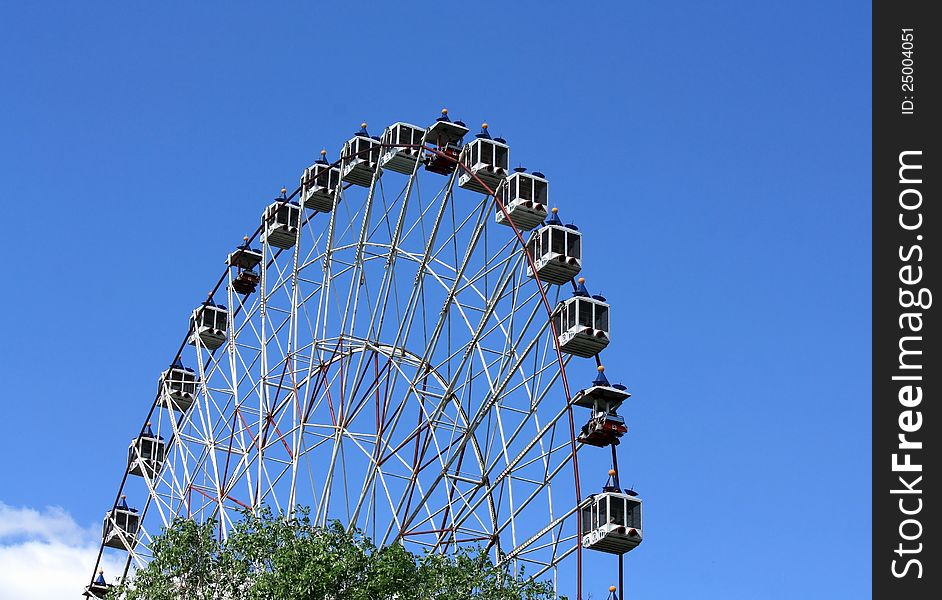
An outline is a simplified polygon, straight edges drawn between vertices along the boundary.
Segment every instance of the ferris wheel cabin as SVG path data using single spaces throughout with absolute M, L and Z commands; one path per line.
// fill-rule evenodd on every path
M 111 585 L 107 583 L 104 577 L 104 571 L 100 568 L 93 582 L 87 586 L 83 595 L 86 598 L 97 600 L 104 600 L 112 587 Z
M 161 470 L 166 454 L 166 447 L 162 437 L 155 435 L 149 422 L 143 434 L 131 442 L 128 452 L 128 474 L 152 479 Z
M 140 523 L 140 516 L 137 510 L 127 505 L 126 498 L 122 496 L 120 502 L 113 510 L 106 514 L 103 523 L 103 546 L 130 551 L 135 545 Z
M 513 174 L 509 177 L 500 195 L 504 210 L 497 206 L 496 219 L 497 223 L 510 226 L 511 222 L 519 230 L 530 230 L 543 222 L 547 215 L 548 191 L 548 183 L 542 173 L 536 172 L 528 175 L 522 167 L 518 167 Z
M 384 146 L 380 158 L 380 165 L 393 171 L 408 175 L 413 173 L 424 152 L 422 146 L 425 135 L 425 129 L 417 126 L 402 122 L 398 122 L 386 128 L 381 138 L 381 142 Z
M 361 129 L 354 136 L 344 144 L 341 154 L 341 173 L 343 181 L 363 187 L 370 187 L 380 154 L 381 146 L 380 140 L 370 136 L 366 128 L 366 123 L 361 123 Z
M 642 500 L 631 493 L 623 493 L 614 488 L 607 488 L 603 493 L 591 496 L 584 502 L 581 509 L 582 529 L 582 544 L 583 548 L 619 555 L 623 554 L 637 547 L 642 541 Z
M 426 169 L 437 174 L 448 175 L 455 171 L 463 144 L 463 139 L 469 131 L 463 122 L 450 120 L 447 109 L 442 109 L 442 114 L 432 126 L 428 128 L 425 139 L 426 144 L 433 146 L 437 152 L 430 153 L 426 160 Z
M 486 123 L 482 125 L 482 132 L 477 134 L 475 139 L 468 144 L 464 156 L 464 161 L 467 169 L 460 174 L 458 182 L 459 187 L 487 194 L 496 190 L 499 185 L 507 176 L 509 168 L 509 147 L 502 138 L 491 138 Z
M 557 215 L 557 209 L 554 208 L 546 225 L 535 232 L 528 241 L 527 250 L 533 262 L 533 267 L 528 266 L 528 276 L 533 277 L 535 273 L 542 281 L 558 285 L 568 282 L 580 272 L 582 264 L 581 235 L 576 226 L 571 224 L 563 225 Z
M 196 399 L 196 374 L 192 369 L 185 367 L 179 360 L 161 374 L 158 381 L 158 392 L 162 404 L 173 410 L 181 412 L 186 412 Z
M 254 292 L 260 280 L 260 276 L 256 270 L 263 258 L 261 251 L 252 249 L 248 246 L 248 238 L 246 238 L 244 245 L 239 247 L 227 257 L 227 264 L 231 267 L 236 269 L 236 275 L 231 284 L 233 290 L 240 294 L 250 294 Z
M 583 283 L 580 278 L 580 288 L 573 297 L 559 303 L 553 313 L 554 322 L 561 350 L 580 357 L 590 357 L 597 354 L 610 343 L 609 320 L 609 305 L 602 296 L 590 296 L 585 292 Z
M 573 397 L 573 405 L 590 409 L 590 418 L 582 427 L 576 440 L 582 443 L 598 447 L 606 447 L 612 445 L 618 445 L 622 436 L 628 431 L 624 418 L 617 414 L 617 410 L 630 395 L 624 385 L 618 384 L 611 385 L 604 374 L 604 367 L 599 366 L 598 374 L 591 387 L 580 391 Z
M 206 304 L 194 309 L 190 319 L 190 334 L 187 342 L 192 345 L 199 343 L 211 350 L 215 350 L 226 342 L 226 333 L 228 325 L 228 312 L 225 306 L 215 304 L 210 300 Z
M 263 227 L 261 239 L 273 246 L 283 249 L 292 248 L 295 244 L 299 234 L 300 206 L 292 201 L 285 201 L 283 197 L 278 199 L 267 207 L 263 215 Z
M 322 150 L 320 158 L 312 165 L 304 170 L 300 182 L 302 190 L 302 204 L 306 208 L 321 212 L 329 212 L 333 209 L 337 190 L 341 185 L 341 170 L 337 167 L 332 167 L 326 159 L 326 150 Z

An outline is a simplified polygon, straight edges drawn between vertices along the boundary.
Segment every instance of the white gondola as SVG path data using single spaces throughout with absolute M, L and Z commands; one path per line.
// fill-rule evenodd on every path
M 398 122 L 386 128 L 381 138 L 383 147 L 380 158 L 380 166 L 407 175 L 411 175 L 424 154 L 422 147 L 425 129 L 417 126 L 402 122 Z
M 103 523 L 103 546 L 130 551 L 134 548 L 140 523 L 140 516 L 137 510 L 129 507 L 123 495 L 118 505 L 111 511 L 106 513 Z
M 152 479 L 160 472 L 166 456 L 166 447 L 162 437 L 154 434 L 149 422 L 144 432 L 130 444 L 128 451 L 128 474 Z
M 623 554 L 637 547 L 642 541 L 642 500 L 631 493 L 623 493 L 613 488 L 606 488 L 603 493 L 591 496 L 583 502 L 580 510 L 582 523 L 582 544 L 583 548 L 619 555 Z
M 305 170 L 301 178 L 300 183 L 302 190 L 302 204 L 306 208 L 321 212 L 330 212 L 334 206 L 337 190 L 341 184 L 341 172 L 339 167 L 333 167 L 326 159 L 326 150 L 321 150 L 321 158 Z
M 559 303 L 553 313 L 554 322 L 561 350 L 580 357 L 590 357 L 596 355 L 610 343 L 609 305 L 602 296 L 589 296 L 584 287 L 584 280 L 580 278 L 579 287 L 572 297 Z
M 519 230 L 530 230 L 543 222 L 547 215 L 548 191 L 548 183 L 542 173 L 536 172 L 529 174 L 521 167 L 509 176 L 500 194 L 504 209 L 496 208 L 496 219 L 497 223 L 510 226 L 511 222 Z
M 212 351 L 218 348 L 226 341 L 226 334 L 228 326 L 228 311 L 225 306 L 215 304 L 210 300 L 204 305 L 197 307 L 193 312 L 190 319 L 190 333 L 188 339 L 188 344 L 197 345 L 197 341 Z
M 104 577 L 104 571 L 99 569 L 98 574 L 94 580 L 86 587 L 83 596 L 90 599 L 100 600 L 104 600 L 112 587 L 111 585 L 107 583 Z
M 262 219 L 262 232 L 261 239 L 263 243 L 267 241 L 271 245 L 283 249 L 291 248 L 295 245 L 299 233 L 300 211 L 300 206 L 292 201 L 286 201 L 282 196 L 268 206 L 264 212 Z
M 370 136 L 366 128 L 366 123 L 361 123 L 361 129 L 354 136 L 344 144 L 341 154 L 341 173 L 343 181 L 363 187 L 369 187 L 372 183 L 373 175 L 376 170 L 382 143 L 377 139 Z
M 458 181 L 460 187 L 482 193 L 489 193 L 497 190 L 500 183 L 507 177 L 509 166 L 509 147 L 502 138 L 491 138 L 487 130 L 487 124 L 483 123 L 482 132 L 476 135 L 475 139 L 467 145 L 463 155 L 463 161 L 467 168 L 461 172 Z
M 469 130 L 462 121 L 450 121 L 447 109 L 442 109 L 442 114 L 433 125 L 429 127 L 426 133 L 426 144 L 435 148 L 436 152 L 430 153 L 426 160 L 426 170 L 439 174 L 448 175 L 454 172 L 463 144 L 463 139 Z
M 580 272 L 582 267 L 581 234 L 573 224 L 563 225 L 557 214 L 557 209 L 554 208 L 546 225 L 535 232 L 528 241 L 527 250 L 533 262 L 533 267 L 528 266 L 528 276 L 534 277 L 534 268 L 541 281 L 558 285 L 568 282 Z
M 162 404 L 172 410 L 186 412 L 195 401 L 197 384 L 195 371 L 186 367 L 178 360 L 168 369 L 163 372 L 158 381 L 158 393 Z
M 246 237 L 243 245 L 227 256 L 227 265 L 236 269 L 236 275 L 231 281 L 231 286 L 234 291 L 240 294 L 249 294 L 255 291 L 260 279 L 257 268 L 263 258 L 261 251 L 253 249 L 248 246 L 248 238 Z

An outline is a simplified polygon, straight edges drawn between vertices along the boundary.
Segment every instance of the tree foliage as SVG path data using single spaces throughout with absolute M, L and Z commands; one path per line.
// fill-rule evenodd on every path
M 418 557 L 399 544 L 379 548 L 359 531 L 349 531 L 337 521 L 317 528 L 303 509 L 288 517 L 273 514 L 270 510 L 264 509 L 254 513 L 246 512 L 224 539 L 219 537 L 218 522 L 210 521 L 200 524 L 180 517 L 152 542 L 153 559 L 129 580 L 111 590 L 109 600 L 335 600 L 417 600 L 422 599 L 539 600 L 554 598 L 550 583 L 532 581 L 511 572 L 508 567 L 496 567 L 481 548 L 463 548 L 451 556 L 433 553 Z

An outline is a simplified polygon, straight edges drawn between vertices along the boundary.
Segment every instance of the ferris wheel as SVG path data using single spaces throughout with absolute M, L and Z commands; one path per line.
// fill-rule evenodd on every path
M 443 113 L 428 128 L 399 122 L 373 137 L 364 122 L 332 161 L 327 151 L 302 173 L 299 186 L 263 207 L 259 226 L 225 257 L 224 272 L 208 296 L 194 308 L 179 349 L 157 378 L 157 389 L 138 435 L 132 439 L 114 502 L 105 516 L 98 565 L 84 595 L 101 599 L 110 587 L 98 568 L 107 552 L 125 558 L 125 574 L 149 561 L 151 541 L 177 517 L 218 520 L 225 532 L 244 510 L 266 505 L 283 512 L 307 505 L 316 523 L 338 520 L 366 532 L 377 544 L 402 543 L 416 551 L 448 552 L 463 544 L 481 544 L 495 560 L 560 584 L 561 569 L 574 574 L 580 598 L 583 551 L 600 551 L 621 556 L 641 542 L 641 499 L 619 486 L 615 448 L 627 429 L 617 409 L 630 395 L 623 385 L 608 383 L 599 354 L 610 342 L 609 302 L 589 293 L 583 278 L 583 237 L 576 225 L 564 223 L 549 202 L 549 180 L 544 174 L 511 167 L 508 142 L 490 134 L 487 124 L 468 142 L 469 127 Z M 585 495 L 580 484 L 579 455 L 610 448 L 612 465 L 605 487 Z M 598 374 L 590 386 L 579 385 L 566 376 L 571 361 L 593 360 Z

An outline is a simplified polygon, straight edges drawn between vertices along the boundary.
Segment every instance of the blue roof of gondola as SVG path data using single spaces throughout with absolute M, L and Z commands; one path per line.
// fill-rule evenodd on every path
M 354 135 L 356 137 L 365 137 L 369 138 L 371 137 L 368 131 L 365 123 L 364 122 L 361 126 L 360 130 L 356 131 Z
M 463 121 L 457 120 L 453 122 L 455 123 L 453 124 L 463 127 L 467 127 L 465 123 Z
M 502 144 L 507 144 L 506 140 L 504 138 L 500 137 L 497 137 L 493 139 L 495 141 Z
M 607 301 L 605 297 L 601 295 L 591 295 L 592 298 L 601 302 L 605 302 Z
M 145 430 L 142 435 L 142 437 L 146 437 L 152 439 L 163 440 L 162 436 L 156 435 L 153 431 L 150 423 L 148 423 Z
M 544 179 L 546 178 L 544 174 L 542 172 L 538 171 L 533 171 L 532 175 L 536 177 L 538 177 Z
M 561 226 L 563 225 L 561 221 L 558 216 L 557 212 L 553 211 L 550 215 L 549 219 L 546 221 L 547 225 L 552 225 Z
M 627 387 L 620 383 L 616 383 L 618 384 L 614 384 L 610 387 L 612 387 L 621 391 L 627 391 Z
M 100 585 L 107 585 L 106 580 L 105 580 L 103 575 L 103 571 L 99 571 L 98 575 L 94 582 L 95 584 Z
M 181 359 L 178 356 L 171 365 L 170 368 L 173 369 L 181 369 L 190 372 L 194 372 L 192 368 L 187 367 L 183 364 Z
M 287 200 L 287 198 L 283 196 L 281 196 L 274 198 L 273 203 L 276 203 L 282 205 L 300 206 L 298 202 L 294 200 Z
M 574 224 L 572 223 L 568 223 L 570 224 L 565 224 L 564 227 L 574 231 L 579 231 L 578 227 Z
M 524 173 L 528 170 L 524 167 L 522 166 L 518 166 L 513 169 L 513 171 L 516 173 Z
M 205 304 L 205 307 L 210 307 L 222 310 L 227 310 L 227 307 L 224 305 L 214 303 L 213 299 L 208 299 Z
M 601 386 L 610 387 L 609 381 L 607 379 L 603 371 L 598 371 L 597 375 L 593 381 L 593 386 Z
M 577 283 L 577 288 L 573 292 L 573 296 L 584 297 L 589 297 L 589 294 L 583 282 Z
M 482 126 L 482 128 L 480 132 L 475 135 L 476 138 L 487 139 L 491 139 L 491 137 L 487 130 L 486 126 Z

